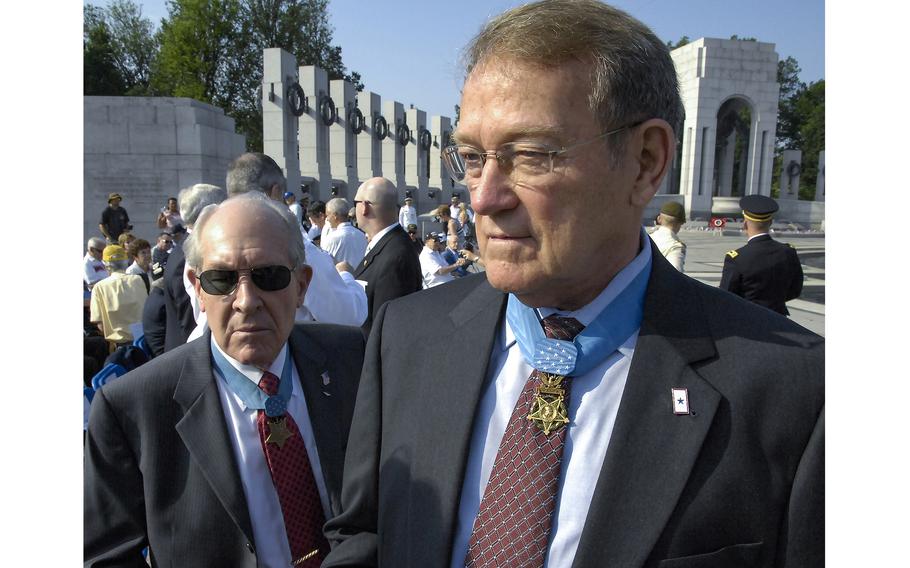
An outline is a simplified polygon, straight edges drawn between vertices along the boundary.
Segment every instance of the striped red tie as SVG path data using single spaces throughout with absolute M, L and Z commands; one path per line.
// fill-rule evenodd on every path
M 470 568 L 541 568 L 543 564 L 548 544 L 557 493 L 566 428 L 560 427 L 547 433 L 528 419 L 541 382 L 541 374 L 535 369 L 529 377 L 516 405 L 504 434 L 475 521 L 464 566 Z M 585 327 L 576 319 L 553 315 L 543 320 L 544 330 L 548 338 L 571 340 Z M 568 395 L 568 379 L 564 379 L 561 385 Z
M 263 410 L 259 410 L 257 420 L 261 443 L 282 510 L 293 566 L 318 567 L 329 551 L 329 545 L 322 532 L 325 518 L 312 470 L 301 434 L 292 416 L 288 413 L 276 419 L 267 417 Z M 258 387 L 270 396 L 277 394 L 279 381 L 278 376 L 264 371 Z

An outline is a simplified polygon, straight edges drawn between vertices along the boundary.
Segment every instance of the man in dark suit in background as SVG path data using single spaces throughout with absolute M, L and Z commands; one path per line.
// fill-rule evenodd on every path
M 799 297 L 803 286 L 803 271 L 796 251 L 791 245 L 775 241 L 769 233 L 774 213 L 779 209 L 778 205 L 772 198 L 761 195 L 750 195 L 739 199 L 744 218 L 743 222 L 748 238 L 747 244 L 725 255 L 720 288 L 784 315 L 790 315 L 785 302 Z
M 542 567 L 822 566 L 824 561 L 824 399 L 822 339 L 782 317 L 678 273 L 658 252 L 642 228 L 642 215 L 670 166 L 683 113 L 674 66 L 665 44 L 641 23 L 597 0 L 547 0 L 514 8 L 489 22 L 469 46 L 459 125 L 443 155 L 449 175 L 469 188 L 486 272 L 387 303 L 373 323 L 346 456 L 342 514 L 327 523 L 326 534 L 338 543 L 323 566 Z
M 388 179 L 377 177 L 368 180 L 359 186 L 354 199 L 358 225 L 370 239 L 363 260 L 354 272 L 355 278 L 367 282 L 366 291 L 368 302 L 368 314 L 363 326 L 368 334 L 374 319 L 385 302 L 422 289 L 422 279 L 419 259 L 411 240 L 398 222 L 397 189 Z
M 194 308 L 193 301 L 188 290 L 189 284 L 184 276 L 186 265 L 182 243 L 185 239 L 174 234 L 174 249 L 170 254 L 165 269 L 164 295 L 166 316 L 165 352 L 185 344 L 196 325 L 197 308 Z M 179 227 L 185 231 L 192 231 L 199 214 L 208 205 L 219 203 L 228 197 L 224 188 L 208 184 L 195 184 L 181 190 L 178 195 L 180 215 L 186 225 Z
M 319 566 L 329 547 L 321 531 L 324 519 L 338 512 L 344 452 L 363 355 L 363 338 L 359 329 L 328 324 L 294 325 L 295 309 L 302 303 L 311 275 L 299 225 L 286 206 L 254 191 L 205 209 L 186 245 L 187 263 L 199 269 L 188 272 L 211 329 L 204 336 L 159 357 L 100 389 L 94 397 L 85 448 L 84 547 L 86 566 L 146 566 L 140 551 L 148 545 L 154 566 Z

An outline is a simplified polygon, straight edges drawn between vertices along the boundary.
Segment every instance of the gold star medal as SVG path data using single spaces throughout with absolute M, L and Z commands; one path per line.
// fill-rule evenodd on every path
M 560 388 L 565 376 L 540 372 L 541 383 L 537 388 L 536 397 L 532 404 L 530 414 L 526 417 L 547 435 L 558 430 L 569 422 L 564 398 L 565 390 Z
M 293 435 L 287 428 L 286 419 L 284 415 L 275 419 L 269 418 L 267 422 L 269 429 L 269 434 L 265 442 L 277 445 L 281 449 L 284 443 Z

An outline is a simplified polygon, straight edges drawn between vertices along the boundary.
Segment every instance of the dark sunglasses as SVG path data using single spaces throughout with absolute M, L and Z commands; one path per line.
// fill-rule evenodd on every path
M 205 271 L 198 275 L 202 289 L 210 295 L 227 295 L 233 293 L 237 288 L 241 271 L 235 270 L 220 270 L 216 269 Z M 284 266 L 276 265 L 250 269 L 249 270 L 252 281 L 261 291 L 277 291 L 286 288 L 290 282 L 291 276 L 291 270 Z

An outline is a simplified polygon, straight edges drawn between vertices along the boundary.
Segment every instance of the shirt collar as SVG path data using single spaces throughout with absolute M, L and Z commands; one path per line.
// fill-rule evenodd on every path
M 769 234 L 768 232 L 764 232 L 756 235 L 754 235 L 747 240 L 747 242 L 753 241 L 752 240 L 762 236 L 769 236 Z
M 367 246 L 367 252 L 371 250 L 386 233 L 401 225 L 397 222 L 395 222 L 390 225 L 379 231 L 372 237 Z
M 590 324 L 607 305 L 621 293 L 644 268 L 651 253 L 650 241 L 643 229 L 640 237 L 641 249 L 637 256 L 620 271 L 598 295 L 591 302 L 575 311 L 562 311 L 548 307 L 542 307 L 537 309 L 541 319 L 556 313 L 568 317 L 573 317 L 586 326 Z M 510 349 L 517 341 L 509 323 L 504 319 L 504 333 L 501 337 L 502 350 Z
M 218 351 L 228 362 L 231 366 L 257 385 L 262 376 L 263 370 L 255 366 L 241 363 L 222 350 L 212 334 L 210 340 L 211 348 Z M 270 365 L 267 370 L 280 378 L 286 358 L 288 355 L 287 342 L 285 342 L 274 361 Z M 292 381 L 292 386 L 296 389 Z

